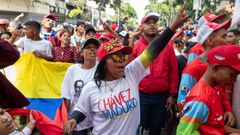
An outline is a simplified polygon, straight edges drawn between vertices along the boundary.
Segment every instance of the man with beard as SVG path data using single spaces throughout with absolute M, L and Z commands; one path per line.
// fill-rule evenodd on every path
M 141 111 L 141 122 L 142 130 L 149 130 L 149 135 L 159 135 L 161 132 L 161 128 L 163 128 L 165 123 L 166 111 L 171 109 L 170 108 L 174 105 L 175 101 L 174 97 L 177 93 L 178 81 L 178 74 L 177 59 L 174 52 L 173 48 L 169 43 L 164 49 L 160 55 L 156 58 L 150 66 L 150 74 L 143 79 L 139 84 Z M 158 32 L 157 21 L 159 20 L 159 16 L 153 14 L 143 17 L 141 23 L 143 30 L 143 34 L 139 41 L 138 40 L 134 46 L 132 55 L 132 59 L 133 59 L 140 55 L 153 39 L 157 36 Z

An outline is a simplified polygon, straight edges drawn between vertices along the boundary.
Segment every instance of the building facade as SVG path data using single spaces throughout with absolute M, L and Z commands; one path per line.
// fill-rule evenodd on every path
M 18 16 L 19 14 L 24 13 L 24 15 L 23 17 L 19 19 L 19 21 L 24 22 L 31 20 L 35 20 L 39 22 L 41 22 L 43 16 L 49 13 L 55 14 L 56 16 L 56 21 L 57 23 L 61 23 L 65 22 L 67 10 L 66 5 L 64 0 L 0 0 L 0 18 L 6 18 L 10 20 L 11 20 Z

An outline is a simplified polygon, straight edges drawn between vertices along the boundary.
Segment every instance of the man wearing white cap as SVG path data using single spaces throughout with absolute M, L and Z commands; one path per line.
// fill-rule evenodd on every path
M 227 16 L 225 15 L 227 14 L 222 14 L 218 15 L 218 16 L 211 13 L 207 13 L 201 17 L 198 21 L 198 29 L 200 29 L 202 25 L 203 25 L 209 22 L 218 22 Z M 188 59 L 188 63 L 189 63 L 202 53 L 203 53 L 204 49 L 202 45 L 202 44 L 199 43 L 193 47 L 190 51 L 189 57 Z

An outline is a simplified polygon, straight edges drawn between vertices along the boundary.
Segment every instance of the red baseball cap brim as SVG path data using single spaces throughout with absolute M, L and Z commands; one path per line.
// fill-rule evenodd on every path
M 56 21 L 56 16 L 53 14 L 49 14 L 47 15 L 46 15 L 42 18 L 44 19 L 49 18 L 55 21 Z
M 226 14 L 222 13 L 224 14 L 221 14 L 210 19 L 209 22 L 212 22 L 216 20 L 220 20 L 226 17 Z
M 157 22 L 159 20 L 159 16 L 153 15 L 147 15 L 149 16 L 144 16 L 142 19 L 141 24 L 143 24 L 149 19 L 155 19 Z
M 9 24 L 9 20 L 7 19 L 2 18 L 1 20 L 0 18 L 0 25 L 2 25 Z
M 215 31 L 220 29 L 223 28 L 227 30 L 230 26 L 231 24 L 231 20 L 227 20 L 229 21 L 226 21 L 221 24 L 216 25 L 212 27 L 214 30 Z

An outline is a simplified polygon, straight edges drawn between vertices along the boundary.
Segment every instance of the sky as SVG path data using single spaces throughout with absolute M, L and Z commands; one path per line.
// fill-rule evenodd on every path
M 148 4 L 148 0 L 129 0 L 129 1 L 131 5 L 135 10 L 137 12 L 138 18 L 138 22 L 139 24 L 141 20 L 145 14 L 144 10 L 146 5 Z

